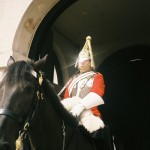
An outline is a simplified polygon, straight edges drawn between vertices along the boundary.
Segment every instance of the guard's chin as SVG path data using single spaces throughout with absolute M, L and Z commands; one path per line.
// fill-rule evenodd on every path
M 83 73 L 87 71 L 85 69 L 81 69 L 80 67 L 79 71 L 80 69 L 80 73 Z

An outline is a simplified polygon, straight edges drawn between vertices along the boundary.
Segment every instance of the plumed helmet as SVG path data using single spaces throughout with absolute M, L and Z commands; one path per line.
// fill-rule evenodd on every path
M 79 53 L 75 66 L 76 68 L 78 65 L 78 63 L 86 60 L 91 60 L 91 66 L 94 70 L 95 69 L 95 65 L 92 51 L 91 42 L 91 38 L 92 37 L 88 36 L 86 37 L 86 41 L 82 49 Z

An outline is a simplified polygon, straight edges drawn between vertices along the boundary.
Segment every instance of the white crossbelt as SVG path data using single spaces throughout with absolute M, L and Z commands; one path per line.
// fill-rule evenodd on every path
M 69 86 L 68 89 L 69 93 L 69 97 L 71 93 L 75 84 L 76 84 L 81 80 L 89 76 L 96 74 L 95 72 L 91 71 L 83 74 L 82 74 L 76 78 L 74 79 L 73 80 Z

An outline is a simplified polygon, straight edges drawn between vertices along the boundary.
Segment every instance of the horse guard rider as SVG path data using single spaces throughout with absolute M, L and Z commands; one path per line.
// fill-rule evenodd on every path
M 103 105 L 104 103 L 104 99 L 103 101 L 102 97 L 104 94 L 105 87 L 103 75 L 101 73 L 97 72 L 94 71 L 95 67 L 91 44 L 91 37 L 87 35 L 86 40 L 86 41 L 82 49 L 79 53 L 75 66 L 76 67 L 78 67 L 79 71 L 79 73 L 73 76 L 67 83 L 62 90 L 58 95 L 60 95 L 63 90 L 64 95 L 62 100 L 61 101 L 61 102 L 68 111 L 74 116 L 79 118 L 79 124 L 83 125 L 90 133 L 92 133 L 99 130 L 99 129 L 103 129 L 105 125 L 102 119 L 102 117 L 99 109 L 98 108 L 99 105 Z

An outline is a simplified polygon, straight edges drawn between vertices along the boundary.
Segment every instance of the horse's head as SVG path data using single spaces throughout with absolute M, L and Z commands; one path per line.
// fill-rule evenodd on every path
M 24 126 L 26 122 L 26 121 L 30 121 L 34 112 L 33 107 L 33 105 L 37 105 L 35 103 L 36 91 L 38 90 L 39 84 L 37 77 L 38 76 L 37 71 L 39 70 L 39 66 L 41 66 L 46 60 L 47 56 L 42 59 L 34 63 L 33 61 L 29 62 L 21 61 L 15 62 L 13 58 L 11 56 L 8 62 L 8 66 L 6 70 L 3 75 L 3 78 L 0 83 L 0 136 L 0 150 L 14 150 L 15 148 L 15 142 L 18 137 L 19 132 Z M 21 131 L 20 135 L 24 136 Z M 23 132 L 25 131 L 23 128 Z

